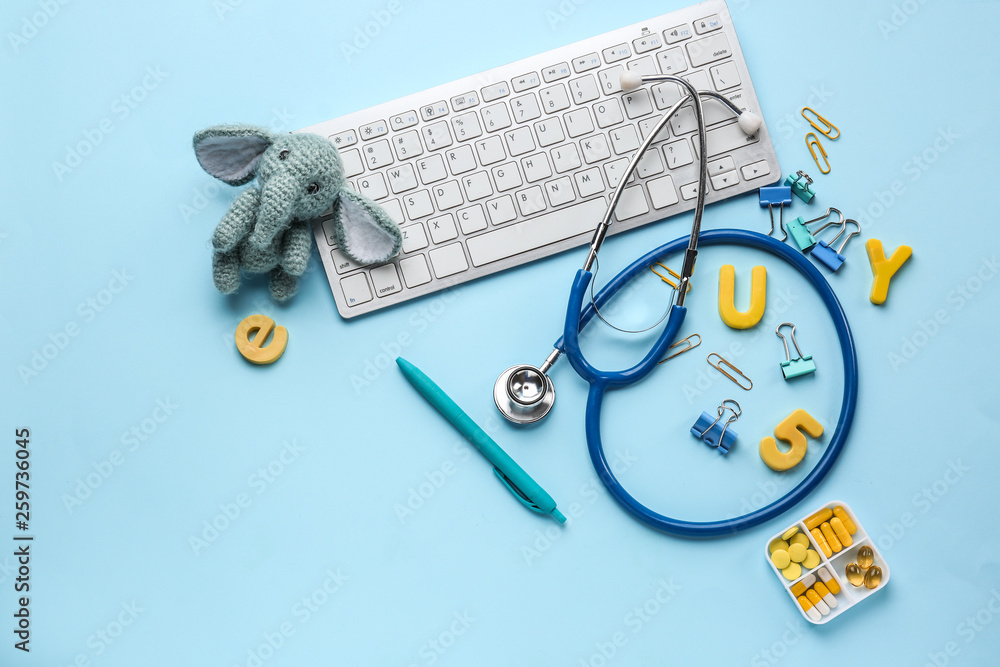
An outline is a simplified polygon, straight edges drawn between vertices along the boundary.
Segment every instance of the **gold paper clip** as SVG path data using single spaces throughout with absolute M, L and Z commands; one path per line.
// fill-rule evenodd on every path
M 694 333 L 683 339 L 676 342 L 667 349 L 671 350 L 680 345 L 686 343 L 686 346 L 669 356 L 658 362 L 658 364 L 661 364 L 668 360 L 673 358 L 698 346 L 701 344 L 701 338 L 700 334 Z M 691 342 L 694 337 L 697 337 L 697 342 Z
M 713 367 L 736 384 L 741 388 L 748 391 L 752 388 L 752 381 L 741 371 L 717 353 L 710 353 L 706 358 L 707 362 Z M 722 367 L 724 364 L 742 378 L 746 380 L 749 386 L 745 386 L 732 375 L 731 375 Z M 718 357 L 719 361 L 714 364 L 711 360 L 712 355 Z
M 814 110 L 809 107 L 804 107 L 801 112 L 802 115 L 810 124 L 814 128 L 819 132 L 832 140 L 838 139 L 840 135 L 840 130 L 826 119 L 820 115 Z M 811 113 L 815 117 L 815 121 L 807 115 L 807 111 Z M 817 124 L 817 121 L 825 126 L 825 128 Z
M 817 166 L 824 175 L 830 173 L 831 169 L 827 154 L 815 133 L 808 133 L 805 138 L 807 146 Z M 814 148 L 818 148 L 820 153 L 824 159 L 826 166 L 825 171 Z M 812 141 L 810 141 L 810 137 L 812 137 Z
M 676 290 L 678 288 L 678 284 L 674 282 L 659 272 L 651 265 L 650 270 L 665 282 Z M 669 267 L 659 262 L 654 263 L 661 267 L 671 276 L 680 281 L 680 275 Z M 687 291 L 690 292 L 691 288 L 691 283 L 689 282 L 687 287 Z

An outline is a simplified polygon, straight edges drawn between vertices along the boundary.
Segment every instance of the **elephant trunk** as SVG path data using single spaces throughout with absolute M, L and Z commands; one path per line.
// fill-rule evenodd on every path
M 276 236 L 288 228 L 291 222 L 291 217 L 297 201 L 297 185 L 293 178 L 271 179 L 261 187 L 260 205 L 255 226 L 248 240 L 254 246 L 261 249 L 268 248 Z

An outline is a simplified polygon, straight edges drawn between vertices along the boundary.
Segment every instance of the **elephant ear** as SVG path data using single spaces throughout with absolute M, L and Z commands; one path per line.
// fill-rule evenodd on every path
M 249 125 L 219 125 L 197 132 L 193 139 L 193 147 L 199 163 L 209 174 L 233 186 L 243 185 L 255 177 L 257 166 L 262 155 L 274 143 L 274 135 L 266 129 Z
M 402 235 L 398 226 L 382 208 L 368 199 L 345 188 L 341 192 L 333 207 L 334 236 L 342 252 L 361 264 L 373 264 L 387 261 L 399 252 L 402 242 Z

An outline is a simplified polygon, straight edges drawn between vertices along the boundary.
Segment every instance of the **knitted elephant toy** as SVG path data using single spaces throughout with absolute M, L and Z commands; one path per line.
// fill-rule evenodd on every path
M 273 134 L 266 129 L 247 125 L 218 125 L 196 133 L 193 142 L 196 157 L 206 172 L 228 184 L 238 186 L 257 178 L 258 184 L 241 192 L 216 228 L 213 237 L 213 275 L 217 290 L 229 295 L 239 289 L 242 271 L 253 273 L 270 272 L 269 290 L 276 301 L 285 301 L 296 293 L 298 279 L 305 271 L 311 251 L 312 235 L 307 222 L 332 207 L 333 234 L 342 252 L 361 264 L 383 263 L 398 253 L 401 247 L 402 235 L 396 223 L 374 202 L 348 189 L 341 160 L 336 148 L 327 138 L 310 134 Z

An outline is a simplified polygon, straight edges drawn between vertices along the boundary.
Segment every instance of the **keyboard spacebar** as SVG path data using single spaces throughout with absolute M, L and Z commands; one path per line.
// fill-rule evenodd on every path
M 466 243 L 473 265 L 479 266 L 510 257 L 587 232 L 594 232 L 606 211 L 607 206 L 604 198 L 600 197 L 585 202 L 551 212 L 526 221 L 515 224 L 468 239 Z

